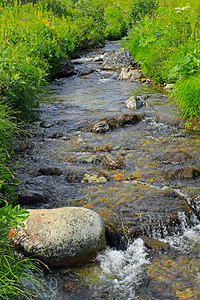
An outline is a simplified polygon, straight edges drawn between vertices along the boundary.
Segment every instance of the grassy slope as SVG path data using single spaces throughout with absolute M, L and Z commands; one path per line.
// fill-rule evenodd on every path
M 153 16 L 146 15 L 139 23 L 135 23 L 130 33 L 127 47 L 137 62 L 141 62 L 144 75 L 152 77 L 155 83 L 162 83 L 166 82 L 175 83 L 172 95 L 177 101 L 182 109 L 183 115 L 190 118 L 200 115 L 200 49 L 199 45 L 200 31 L 200 7 L 198 1 L 194 0 L 191 5 L 185 1 L 174 1 L 170 0 L 164 1 L 160 0 L 160 6 Z

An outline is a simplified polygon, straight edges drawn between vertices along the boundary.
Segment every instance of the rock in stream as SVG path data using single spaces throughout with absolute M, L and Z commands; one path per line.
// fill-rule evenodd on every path
M 98 252 L 104 249 L 106 245 L 104 224 L 102 218 L 95 212 L 85 208 L 71 207 L 61 207 L 63 208 L 51 209 L 42 209 L 28 210 L 30 214 L 25 223 L 26 227 L 14 230 L 13 239 L 14 244 L 26 254 L 30 256 L 33 256 L 38 258 L 46 264 L 54 266 L 62 266 L 67 265 L 67 266 L 86 262 L 90 259 L 96 256 Z

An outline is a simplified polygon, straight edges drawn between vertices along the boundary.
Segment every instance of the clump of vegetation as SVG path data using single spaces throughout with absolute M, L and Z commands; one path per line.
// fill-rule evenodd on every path
M 141 20 L 134 24 L 127 40 L 127 46 L 136 61 L 141 63 L 142 69 L 145 76 L 152 77 L 155 83 L 160 84 L 166 82 L 175 83 L 173 95 L 178 102 L 183 111 L 185 117 L 192 117 L 199 116 L 199 102 L 198 98 L 200 87 L 198 83 L 200 71 L 200 52 L 199 48 L 200 28 L 199 21 L 200 11 L 200 7 L 197 0 L 192 3 L 191 5 L 182 1 L 177 4 L 177 1 L 160 1 L 160 7 L 156 10 L 156 14 L 141 16 Z
M 24 226 L 24 220 L 28 217 L 28 212 L 23 209 L 19 210 L 19 206 L 15 206 L 13 209 L 11 205 L 5 205 L 0 208 L 0 256 L 1 260 L 0 267 L 0 299 L 5 299 L 9 300 L 14 299 L 18 299 L 21 297 L 28 299 L 32 299 L 38 296 L 38 292 L 42 287 L 42 283 L 38 280 L 36 278 L 34 274 L 37 272 L 40 272 L 39 266 L 37 261 L 29 258 L 24 258 L 22 255 L 15 252 L 13 250 L 9 240 L 12 236 L 11 231 L 9 234 L 10 227 Z M 29 281 L 29 289 L 26 289 L 25 283 Z
M 72 13 L 72 17 L 68 19 L 68 27 L 69 25 L 71 35 L 73 36 L 75 48 L 90 48 L 95 46 L 99 44 L 104 44 L 105 40 L 105 26 L 106 26 L 104 18 L 104 7 L 101 3 L 95 2 L 97 3 L 92 3 L 87 0 L 81 0 L 76 2 L 71 11 Z
M 105 17 L 106 25 L 107 25 L 105 29 L 106 38 L 110 40 L 115 40 L 119 39 L 126 34 L 127 30 L 126 22 L 125 21 L 123 17 L 123 14 L 122 10 L 119 6 L 113 5 L 112 6 L 108 6 L 105 11 Z
M 173 91 L 172 90 L 172 95 L 177 101 L 179 105 L 187 118 L 192 118 L 195 116 L 200 116 L 200 73 L 196 74 L 198 75 L 193 76 L 189 76 L 183 80 L 178 80 Z
M 133 0 L 131 4 L 130 10 L 128 16 L 128 20 L 129 26 L 131 26 L 138 21 L 140 21 L 145 15 L 152 16 L 158 8 L 159 6 L 157 0 Z
M 38 104 L 38 93 L 41 92 L 41 88 L 45 83 L 49 73 L 54 74 L 59 66 L 62 60 L 70 55 L 74 49 L 74 45 L 73 40 L 69 32 L 69 27 L 65 18 L 59 18 L 50 12 L 46 11 L 45 7 L 41 3 L 33 6 L 32 2 L 24 5 L 13 4 L 4 6 L 0 8 L 0 41 L 1 45 L 0 52 L 0 76 L 2 83 L 1 95 L 11 103 L 13 107 L 17 108 L 21 118 L 28 118 L 30 109 Z

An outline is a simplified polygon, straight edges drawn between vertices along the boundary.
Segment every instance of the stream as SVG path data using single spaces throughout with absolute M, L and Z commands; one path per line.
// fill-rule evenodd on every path
M 108 248 L 91 262 L 81 266 L 43 270 L 42 275 L 38 275 L 52 291 L 48 292 L 41 291 L 43 299 L 73 300 L 100 299 L 138 299 L 142 300 L 157 299 L 161 300 L 174 299 L 200 299 L 200 177 L 198 172 L 200 163 L 200 130 L 185 130 L 177 107 L 164 90 L 158 87 L 137 81 L 118 80 L 119 71 L 103 70 L 102 64 L 108 56 L 119 49 L 119 42 L 108 42 L 104 48 L 82 54 L 80 58 L 74 60 L 76 75 L 54 80 L 48 88 L 48 92 L 41 101 L 39 108 L 35 110 L 39 118 L 31 124 L 30 134 L 16 154 L 17 170 L 20 182 L 18 193 L 21 206 L 27 208 L 52 208 L 66 206 L 82 206 L 94 210 L 102 216 L 105 223 Z M 135 110 L 126 108 L 125 101 L 132 96 L 140 96 L 145 98 L 145 106 Z M 91 130 L 100 120 L 108 120 L 118 124 L 102 134 Z M 140 117 L 139 122 L 133 123 L 127 121 L 123 126 L 115 122 L 134 114 Z M 115 167 L 116 162 L 121 162 L 120 167 Z

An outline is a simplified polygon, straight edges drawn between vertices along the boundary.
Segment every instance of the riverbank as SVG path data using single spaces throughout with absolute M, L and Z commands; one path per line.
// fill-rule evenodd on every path
M 198 1 L 193 1 L 190 5 L 184 1 L 159 1 L 158 5 L 155 0 L 144 1 L 143 3 L 139 0 L 133 2 L 129 15 L 129 23 L 132 28 L 127 39 L 127 48 L 133 56 L 135 60 L 142 69 L 144 76 L 152 78 L 155 84 L 160 84 L 169 83 L 174 84 L 173 88 L 170 94 L 178 104 L 182 111 L 184 117 L 191 119 L 200 115 L 200 70 L 199 66 L 200 62 L 200 55 L 199 46 L 200 38 L 199 15 L 199 5 Z M 190 128 L 193 122 L 188 122 Z
M 120 8 L 114 5 L 108 8 L 95 1 L 83 1 L 76 3 L 69 1 L 61 3 L 57 1 L 52 2 L 46 1 L 29 3 L 14 1 L 0 1 L 0 54 L 1 58 L 0 67 L 0 148 L 1 153 L 0 162 L 0 186 L 1 204 L 0 213 L 1 243 L 0 247 L 1 255 L 1 267 L 0 284 L 1 296 L 5 299 L 22 295 L 33 296 L 32 292 L 25 290 L 22 283 L 25 278 L 30 280 L 34 274 L 23 271 L 27 268 L 38 271 L 32 260 L 16 257 L 10 246 L 9 242 L 6 236 L 11 226 L 15 227 L 22 224 L 28 213 L 23 210 L 19 210 L 19 206 L 15 206 L 18 200 L 15 194 L 15 188 L 18 182 L 14 166 L 10 164 L 13 153 L 13 149 L 26 134 L 24 130 L 24 122 L 32 119 L 32 109 L 39 105 L 41 94 L 45 91 L 45 87 L 50 79 L 55 77 L 64 59 L 69 59 L 77 49 L 90 48 L 100 44 L 104 44 L 106 38 L 115 34 L 115 38 L 119 38 L 125 33 L 126 27 Z M 35 285 L 37 289 L 37 281 Z

